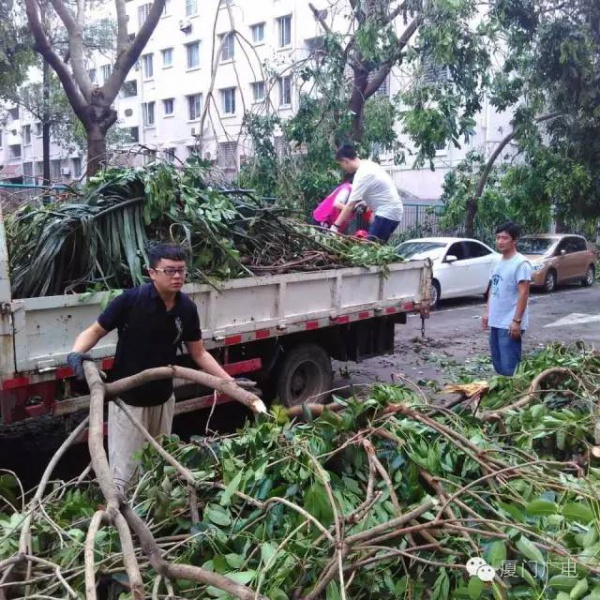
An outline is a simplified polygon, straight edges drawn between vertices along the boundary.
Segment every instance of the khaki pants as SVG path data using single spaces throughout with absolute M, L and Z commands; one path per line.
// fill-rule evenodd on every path
M 122 409 L 113 402 L 109 402 L 108 420 L 108 444 L 109 464 L 118 489 L 124 491 L 133 478 L 140 462 L 136 455 L 144 445 L 145 439 L 141 432 L 136 428 Z M 174 413 L 175 399 L 173 395 L 163 404 L 158 406 L 146 407 L 127 406 L 130 412 L 148 431 L 154 438 L 171 433 Z

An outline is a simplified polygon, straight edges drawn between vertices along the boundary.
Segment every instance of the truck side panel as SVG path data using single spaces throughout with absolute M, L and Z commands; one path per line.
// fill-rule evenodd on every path
M 378 268 L 357 268 L 232 280 L 222 285 L 218 290 L 206 285 L 188 285 L 185 289 L 198 306 L 205 343 L 209 349 L 244 341 L 249 337 L 256 339 L 283 335 L 309 327 L 317 328 L 325 326 L 346 315 L 353 314 L 358 320 L 385 313 L 388 308 L 394 312 L 405 310 L 427 297 L 428 286 L 423 273 L 428 272 L 423 261 L 389 265 L 387 274 Z M 0 368 L 2 381 L 25 373 L 43 378 L 46 373 L 54 377 L 63 364 L 77 334 L 95 321 L 102 307 L 105 294 L 69 295 L 18 300 L 11 303 L 14 352 L 14 364 L 3 362 Z M 94 358 L 107 358 L 114 354 L 116 338 L 114 333 L 103 340 L 93 352 Z

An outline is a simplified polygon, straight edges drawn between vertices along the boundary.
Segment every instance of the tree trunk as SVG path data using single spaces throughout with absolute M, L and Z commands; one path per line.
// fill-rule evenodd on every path
M 51 130 L 49 105 L 50 101 L 50 79 L 49 66 L 47 61 L 43 60 L 43 71 L 42 92 L 43 98 L 42 127 L 42 143 L 43 185 L 50 185 L 50 142 Z
M 369 70 L 359 69 L 354 69 L 354 87 L 349 102 L 349 109 L 352 114 L 352 140 L 356 143 L 361 143 L 364 131 L 364 121 L 365 93 L 368 83 Z
M 87 155 L 88 159 L 86 173 L 88 178 L 93 176 L 100 170 L 106 166 L 107 156 L 106 130 L 96 125 L 86 129 L 87 133 Z
M 465 229 L 464 233 L 465 237 L 474 237 L 475 222 L 475 218 L 477 213 L 478 207 L 478 201 L 479 197 L 471 195 L 467 200 L 466 204 L 465 225 Z

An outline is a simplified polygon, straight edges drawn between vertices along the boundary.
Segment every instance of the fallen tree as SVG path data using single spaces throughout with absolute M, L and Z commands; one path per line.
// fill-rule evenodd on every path
M 102 396 L 119 391 L 104 385 L 90 363 L 85 366 L 92 393 L 89 440 L 96 479 L 49 483 L 52 465 L 31 503 L 19 507 L 7 498 L 0 523 L 0 591 L 12 597 L 97 597 L 98 588 L 109 586 L 134 598 L 251 598 L 290 599 L 398 597 L 409 598 L 595 598 L 600 587 L 599 471 L 594 462 L 597 396 L 600 383 L 600 355 L 586 348 L 554 346 L 525 362 L 515 378 L 494 378 L 475 408 L 470 401 L 450 409 L 427 402 L 427 395 L 412 387 L 375 385 L 367 398 L 339 400 L 328 406 L 276 407 L 233 436 L 194 439 L 185 444 L 174 436 L 145 447 L 142 476 L 128 500 L 118 497 L 102 445 Z M 534 379 L 554 363 L 569 371 Z M 479 419 L 492 411 L 503 418 Z M 520 397 L 528 403 L 514 407 Z
M 226 189 L 211 182 L 209 172 L 195 159 L 178 168 L 170 163 L 157 162 L 138 168 L 115 168 L 100 172 L 82 188 L 60 193 L 51 204 L 26 205 L 7 220 L 12 295 L 16 298 L 127 288 L 142 283 L 147 262 L 146 248 L 149 241 L 165 241 L 181 243 L 189 252 L 190 260 L 188 281 L 204 283 L 238 277 L 331 269 L 343 266 L 377 266 L 401 261 L 392 248 L 339 235 L 308 225 L 292 208 L 256 197 L 251 191 Z

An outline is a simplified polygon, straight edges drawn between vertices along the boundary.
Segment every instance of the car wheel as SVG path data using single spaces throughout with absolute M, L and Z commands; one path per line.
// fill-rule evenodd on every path
M 582 281 L 582 285 L 586 287 L 592 286 L 595 282 L 595 269 L 593 265 L 590 265 L 587 270 L 584 278 Z
M 440 290 L 440 285 L 437 280 L 433 280 L 431 284 L 430 291 L 430 310 L 434 310 L 438 305 L 441 293 Z
M 557 278 L 555 270 L 549 270 L 546 276 L 544 283 L 544 290 L 546 293 L 550 293 L 554 291 L 556 287 L 557 282 Z

